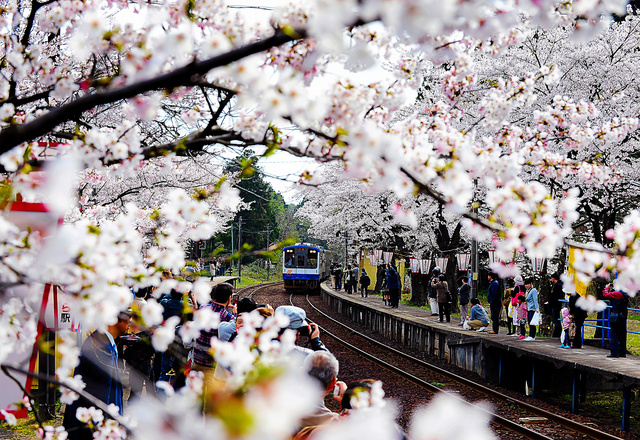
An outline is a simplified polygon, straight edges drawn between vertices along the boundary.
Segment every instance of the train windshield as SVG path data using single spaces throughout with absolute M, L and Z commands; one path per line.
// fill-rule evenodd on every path
M 284 250 L 284 266 L 287 268 L 317 268 L 318 264 L 318 250 L 305 247 L 294 247 L 292 248 L 288 248 Z

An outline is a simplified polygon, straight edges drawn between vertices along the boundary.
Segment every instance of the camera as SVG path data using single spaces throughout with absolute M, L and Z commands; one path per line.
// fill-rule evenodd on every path
M 256 304 L 256 308 L 266 308 L 267 306 L 267 304 Z
M 297 329 L 299 335 L 309 337 L 312 331 L 311 326 L 304 326 Z
M 232 294 L 231 304 L 234 305 L 236 305 L 238 303 L 239 299 L 239 295 L 237 294 Z

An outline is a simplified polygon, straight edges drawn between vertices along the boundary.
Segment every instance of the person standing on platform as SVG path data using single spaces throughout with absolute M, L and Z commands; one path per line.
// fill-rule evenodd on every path
M 535 341 L 536 331 L 538 324 L 532 325 L 532 321 L 536 312 L 540 313 L 539 312 L 538 294 L 537 290 L 533 286 L 533 278 L 527 278 L 525 281 L 525 286 L 527 290 L 526 298 L 528 319 L 529 325 L 529 336 L 523 340 L 528 341 Z
M 610 336 L 610 353 L 607 357 L 611 358 L 626 357 L 626 344 L 627 322 L 629 297 L 623 292 L 619 291 L 615 291 L 612 284 L 608 284 L 603 291 L 603 295 L 605 299 L 609 300 L 611 307 L 609 316 Z
M 352 292 L 357 295 L 358 289 L 358 279 L 359 271 L 358 267 L 355 263 L 352 267 L 351 272 L 352 288 Z
M 337 290 L 337 273 L 336 264 L 332 264 L 330 270 L 331 277 L 332 281 L 332 286 L 334 290 Z
M 569 309 L 565 307 L 565 308 L 561 309 L 562 325 L 563 331 L 561 339 L 561 348 L 571 348 L 570 330 L 572 322 L 572 318 L 570 314 Z
M 514 311 L 514 324 L 519 325 L 520 331 L 520 335 L 516 338 L 521 339 L 526 339 L 526 325 L 528 321 L 527 304 L 525 295 L 520 294 L 517 298 L 517 305 Z
M 487 298 L 489 303 L 491 314 L 492 326 L 492 330 L 487 333 L 494 334 L 499 334 L 500 318 L 502 306 L 500 290 L 500 286 L 495 273 L 491 272 L 488 276 L 490 283 L 488 290 Z
M 437 292 L 436 285 L 439 281 L 440 269 L 437 265 L 432 272 L 432 277 L 429 284 L 430 288 L 429 293 L 429 299 L 431 311 L 431 316 L 438 316 L 438 309 Z
M 461 285 L 458 290 L 459 306 L 460 311 L 461 315 L 461 320 L 458 326 L 463 326 L 468 317 L 468 306 L 470 295 L 470 287 L 468 283 L 468 278 L 465 276 L 460 279 Z
M 345 268 L 344 273 L 344 285 L 345 291 L 348 295 L 352 293 L 352 274 L 351 265 L 347 265 Z
M 363 269 L 361 276 L 360 277 L 360 282 L 361 296 L 364 297 L 368 297 L 368 286 L 369 288 L 371 282 L 370 278 L 367 274 Z
M 552 290 L 549 296 L 548 300 L 551 311 L 552 319 L 554 327 L 552 336 L 560 338 L 562 327 L 560 312 L 564 305 L 565 304 L 561 301 L 565 299 L 565 294 L 563 288 L 563 283 L 560 279 L 560 274 L 556 272 L 551 277 L 553 285 Z
M 581 349 L 583 344 L 582 335 L 582 329 L 585 321 L 587 317 L 587 312 L 581 308 L 577 306 L 576 302 L 581 297 L 577 292 L 573 292 L 569 298 L 569 309 L 570 313 L 573 317 L 573 322 L 575 325 L 575 334 L 571 346 L 572 349 Z
M 340 264 L 338 264 L 336 268 L 336 279 L 337 281 L 336 290 L 341 290 L 342 286 L 342 279 L 343 273 L 342 268 Z
M 113 404 L 117 406 L 119 414 L 123 415 L 123 389 L 119 373 L 117 349 L 115 340 L 126 334 L 130 326 L 131 316 L 128 312 L 121 312 L 116 323 L 108 327 L 106 332 L 95 331 L 89 335 L 82 345 L 79 363 L 75 370 L 74 375 L 81 375 L 83 381 L 86 385 L 83 390 L 108 405 Z M 66 407 L 63 421 L 63 425 L 68 434 L 67 440 L 93 440 L 93 431 L 77 419 L 76 414 L 79 407 L 91 407 L 92 403 L 81 397 Z
M 450 296 L 445 274 L 441 274 L 439 277 L 439 281 L 436 286 L 437 291 L 437 295 L 439 315 L 439 322 L 443 322 L 443 318 L 446 318 L 446 322 L 450 322 L 450 311 L 449 302 Z
M 515 284 L 514 279 L 510 278 L 504 281 L 506 286 L 504 293 L 503 302 L 507 318 L 507 328 L 508 330 L 507 335 L 511 335 L 516 332 L 516 327 L 513 318 L 513 308 L 512 304 L 514 288 L 515 288 Z
M 392 264 L 388 264 L 386 274 L 387 287 L 389 291 L 390 299 L 390 306 L 393 308 L 399 308 L 400 290 L 401 289 L 400 282 L 400 278 L 396 270 Z

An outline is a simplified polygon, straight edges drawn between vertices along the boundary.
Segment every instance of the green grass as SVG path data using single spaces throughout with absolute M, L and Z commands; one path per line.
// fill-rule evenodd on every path
M 274 264 L 269 271 L 269 275 L 267 279 L 267 271 L 262 260 L 258 260 L 248 265 L 242 265 L 241 280 L 235 285 L 239 288 L 262 283 L 277 281 L 282 279 L 282 275 L 279 264 Z M 238 276 L 238 269 L 236 264 L 232 276 Z
M 34 417 L 33 414 L 29 413 L 29 417 L 24 419 L 18 419 L 16 426 L 10 426 L 4 422 L 0 422 L 0 432 L 2 429 L 11 432 L 11 438 L 25 440 L 37 439 L 36 434 L 39 426 Z M 55 419 L 44 423 L 44 425 L 60 426 L 62 422 L 62 418 L 57 418 Z

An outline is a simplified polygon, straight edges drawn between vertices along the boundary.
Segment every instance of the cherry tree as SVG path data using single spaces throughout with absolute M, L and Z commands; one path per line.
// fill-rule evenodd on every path
M 18 192 L 23 200 L 49 202 L 54 216 L 67 218 L 65 225 L 47 230 L 22 229 L 6 212 L 0 218 L 0 279 L 5 288 L 0 298 L 0 363 L 11 351 L 34 342 L 38 293 L 42 282 L 58 283 L 74 298 L 80 320 L 101 329 L 110 324 L 130 303 L 129 287 L 157 286 L 158 295 L 174 287 L 206 300 L 209 287 L 202 283 L 161 282 L 159 273 L 166 268 L 177 269 L 185 265 L 181 242 L 210 237 L 242 201 L 228 179 L 190 176 L 189 166 L 216 174 L 207 158 L 217 146 L 240 149 L 260 144 L 267 155 L 277 149 L 342 165 L 342 176 L 369 182 L 368 191 L 383 193 L 384 204 L 400 203 L 394 222 L 407 222 L 407 197 L 418 194 L 446 207 L 447 215 L 462 217 L 469 235 L 495 240 L 501 255 L 524 249 L 529 255 L 550 257 L 572 232 L 571 224 L 578 219 L 579 191 L 567 183 L 554 190 L 524 175 L 530 168 L 550 179 L 574 175 L 585 182 L 601 183 L 609 177 L 611 163 L 594 163 L 582 151 L 588 143 L 605 150 L 622 146 L 638 127 L 636 115 L 623 108 L 621 118 L 614 103 L 596 124 L 597 106 L 567 89 L 568 97 L 551 93 L 562 80 L 562 66 L 543 62 L 501 75 L 490 64 L 527 42 L 535 28 L 563 25 L 574 35 L 589 37 L 609 26 L 609 13 L 624 14 L 623 3 L 616 0 L 559 2 L 548 0 L 438 2 L 427 0 L 328 0 L 290 5 L 274 12 L 269 24 L 254 24 L 220 0 L 151 3 L 114 0 L 6 1 L 0 12 L 0 42 L 5 54 L 0 65 L 0 162 L 7 176 L 2 192 L 9 203 Z M 177 420 L 164 435 L 187 439 L 205 431 L 228 437 L 285 438 L 298 412 L 282 410 L 275 402 L 306 406 L 287 394 L 295 373 L 281 369 L 247 392 L 245 385 L 265 363 L 276 366 L 293 343 L 272 341 L 273 331 L 284 322 L 269 323 L 259 351 L 253 350 L 256 334 L 248 332 L 236 345 L 215 347 L 217 360 L 232 372 L 226 394 L 203 397 L 223 401 L 243 391 L 241 405 L 260 421 L 241 432 L 218 429 L 225 422 L 219 413 L 202 420 L 195 402 L 201 378 L 192 375 L 189 387 L 167 406 L 157 402 L 143 426 L 160 426 L 159 420 Z M 588 277 L 619 269 L 618 286 L 632 293 L 640 287 L 637 231 L 640 213 L 633 211 L 605 234 L 616 246 L 583 254 L 579 269 Z M 163 176 L 153 168 L 175 171 L 175 187 L 150 202 L 129 197 L 144 178 L 153 178 L 155 187 L 163 186 Z M 173 336 L 173 321 L 164 323 L 153 300 L 140 322 L 154 328 L 154 345 L 165 349 Z M 184 341 L 216 323 L 200 310 L 181 330 Z M 75 352 L 69 347 L 57 380 L 78 391 L 82 384 L 70 376 Z M 101 434 L 121 437 L 132 431 L 136 422 L 98 423 Z M 474 193 L 482 197 L 486 215 L 478 216 L 471 211 Z M 300 176 L 310 186 L 322 184 L 322 174 Z M 532 110 L 541 91 L 549 94 L 546 106 Z M 136 437 L 159 437 L 155 431 L 135 431 Z M 152 237 L 151 246 L 143 257 L 144 237 Z M 363 72 L 380 67 L 370 81 Z M 88 411 L 81 416 L 89 422 L 95 413 Z

